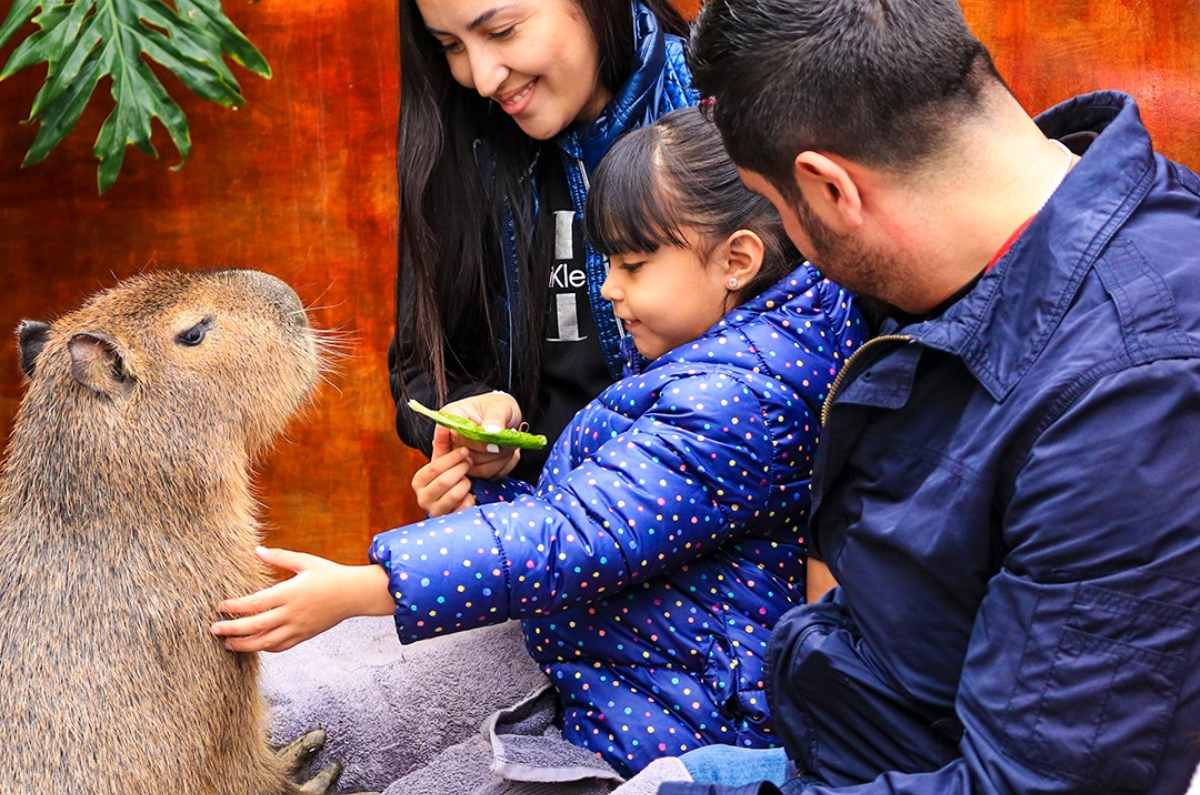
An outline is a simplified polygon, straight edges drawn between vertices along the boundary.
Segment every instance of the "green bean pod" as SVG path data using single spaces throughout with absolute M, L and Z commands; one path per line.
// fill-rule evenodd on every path
M 549 444 L 546 436 L 513 429 L 506 429 L 496 432 L 488 432 L 481 426 L 466 418 L 430 409 L 414 399 L 410 399 L 407 404 L 411 410 L 430 419 L 436 423 L 457 433 L 464 438 L 480 442 L 491 443 L 504 447 L 534 450 L 544 449 Z

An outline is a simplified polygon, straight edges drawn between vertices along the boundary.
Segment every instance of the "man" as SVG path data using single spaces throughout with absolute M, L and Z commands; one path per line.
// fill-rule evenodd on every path
M 776 204 L 794 241 L 831 278 L 889 307 L 879 335 L 848 362 L 828 397 L 813 487 L 812 547 L 841 585 L 822 600 L 788 613 L 774 631 L 767 662 L 774 723 L 789 760 L 775 780 L 785 793 L 937 793 L 1182 793 L 1200 757 L 1200 453 L 1200 177 L 1155 153 L 1131 98 L 1112 92 L 1077 97 L 1032 121 L 1011 95 L 953 0 L 710 0 L 693 31 L 689 61 L 744 182 Z M 683 758 L 696 779 L 745 784 L 744 771 L 772 769 L 761 754 L 722 747 Z M 662 793 L 775 792 L 774 787 L 673 784 Z

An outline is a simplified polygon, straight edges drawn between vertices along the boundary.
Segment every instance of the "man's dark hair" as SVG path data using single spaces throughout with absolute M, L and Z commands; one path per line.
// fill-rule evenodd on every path
M 946 129 L 977 105 L 981 90 L 989 83 L 1003 84 L 985 47 L 970 33 L 957 0 L 709 0 L 693 27 L 688 56 L 697 89 L 716 100 L 710 109 L 732 158 L 738 165 L 762 174 L 787 196 L 795 196 L 792 166 L 795 156 L 805 150 L 828 152 L 880 167 L 911 170 L 940 149 Z

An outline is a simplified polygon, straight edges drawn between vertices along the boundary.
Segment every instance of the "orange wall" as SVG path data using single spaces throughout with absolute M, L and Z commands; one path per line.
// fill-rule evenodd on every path
M 92 142 L 107 110 L 90 109 L 77 130 L 44 164 L 27 170 L 17 169 L 35 131 L 21 124 L 42 77 L 29 71 L 0 84 L 0 256 L 6 289 L 0 291 L 0 330 L 13 329 L 21 317 L 47 318 L 71 309 L 92 291 L 143 269 L 251 267 L 275 273 L 291 283 L 305 302 L 326 308 L 313 312 L 316 325 L 346 329 L 356 338 L 352 357 L 342 363 L 336 389 L 323 388 L 312 411 L 293 426 L 266 465 L 261 479 L 272 541 L 348 561 L 363 560 L 371 533 L 417 516 L 407 484 L 418 462 L 394 435 L 384 359 L 392 323 L 396 215 L 394 158 L 398 95 L 396 8 L 388 3 L 255 4 L 225 0 L 226 11 L 268 57 L 275 75 L 267 82 L 235 67 L 248 103 L 239 111 L 224 110 L 187 95 L 176 82 L 167 85 L 188 113 L 194 149 L 184 169 L 171 173 L 173 151 L 161 127 L 155 132 L 162 163 L 131 149 L 121 178 L 104 198 L 97 197 Z M 21 394 L 14 348 L 6 340 L 0 365 L 0 430 L 4 435 Z
M 992 52 L 1000 70 L 1026 109 L 1033 114 L 1078 93 L 1099 89 L 1119 89 L 1134 95 L 1159 150 L 1194 169 L 1200 169 L 1200 54 L 1200 4 L 1194 0 L 962 0 L 971 27 Z
M 18 123 L 28 111 L 42 74 L 23 73 L 0 84 L 0 261 L 6 289 L 0 291 L 0 329 L 13 329 L 21 317 L 48 318 L 69 310 L 95 289 L 147 268 L 257 267 L 286 278 L 315 310 L 316 324 L 348 330 L 356 339 L 353 356 L 342 364 L 336 389 L 324 388 L 312 412 L 295 425 L 261 474 L 271 542 L 349 561 L 362 561 L 371 534 L 418 516 L 407 485 L 420 459 L 400 445 L 393 433 L 384 358 L 390 332 L 395 249 L 394 147 L 398 84 L 394 3 L 251 4 L 226 0 L 226 10 L 268 57 L 276 75 L 268 82 L 238 71 L 248 103 L 237 113 L 206 105 L 168 83 L 189 116 L 195 153 L 181 172 L 168 172 L 170 145 L 158 130 L 162 163 L 130 151 L 122 178 L 104 199 L 96 196 L 92 141 L 106 111 L 89 110 L 77 130 L 44 164 L 25 171 L 17 169 L 35 131 Z M 1200 161 L 1200 4 L 1190 0 L 965 0 L 968 17 L 1027 108 L 1037 111 L 1076 92 L 1099 87 L 1120 87 L 1137 95 L 1161 150 L 1196 168 Z M 0 370 L 0 430 L 5 436 L 22 391 L 13 346 Z M 683 0 L 679 6 L 691 14 L 697 3 Z

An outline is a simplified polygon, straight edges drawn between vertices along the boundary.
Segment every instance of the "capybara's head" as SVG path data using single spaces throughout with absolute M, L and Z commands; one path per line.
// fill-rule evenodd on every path
M 62 443 L 76 452 L 91 448 L 110 463 L 143 468 L 145 462 L 155 471 L 202 466 L 195 457 L 239 448 L 250 459 L 264 450 L 311 391 L 320 373 L 319 345 L 298 296 L 286 283 L 268 274 L 244 269 L 197 273 L 157 272 L 137 276 L 93 296 L 83 307 L 51 324 L 25 320 L 18 329 L 21 365 L 30 381 L 17 426 L 40 425 L 48 433 L 43 443 Z

